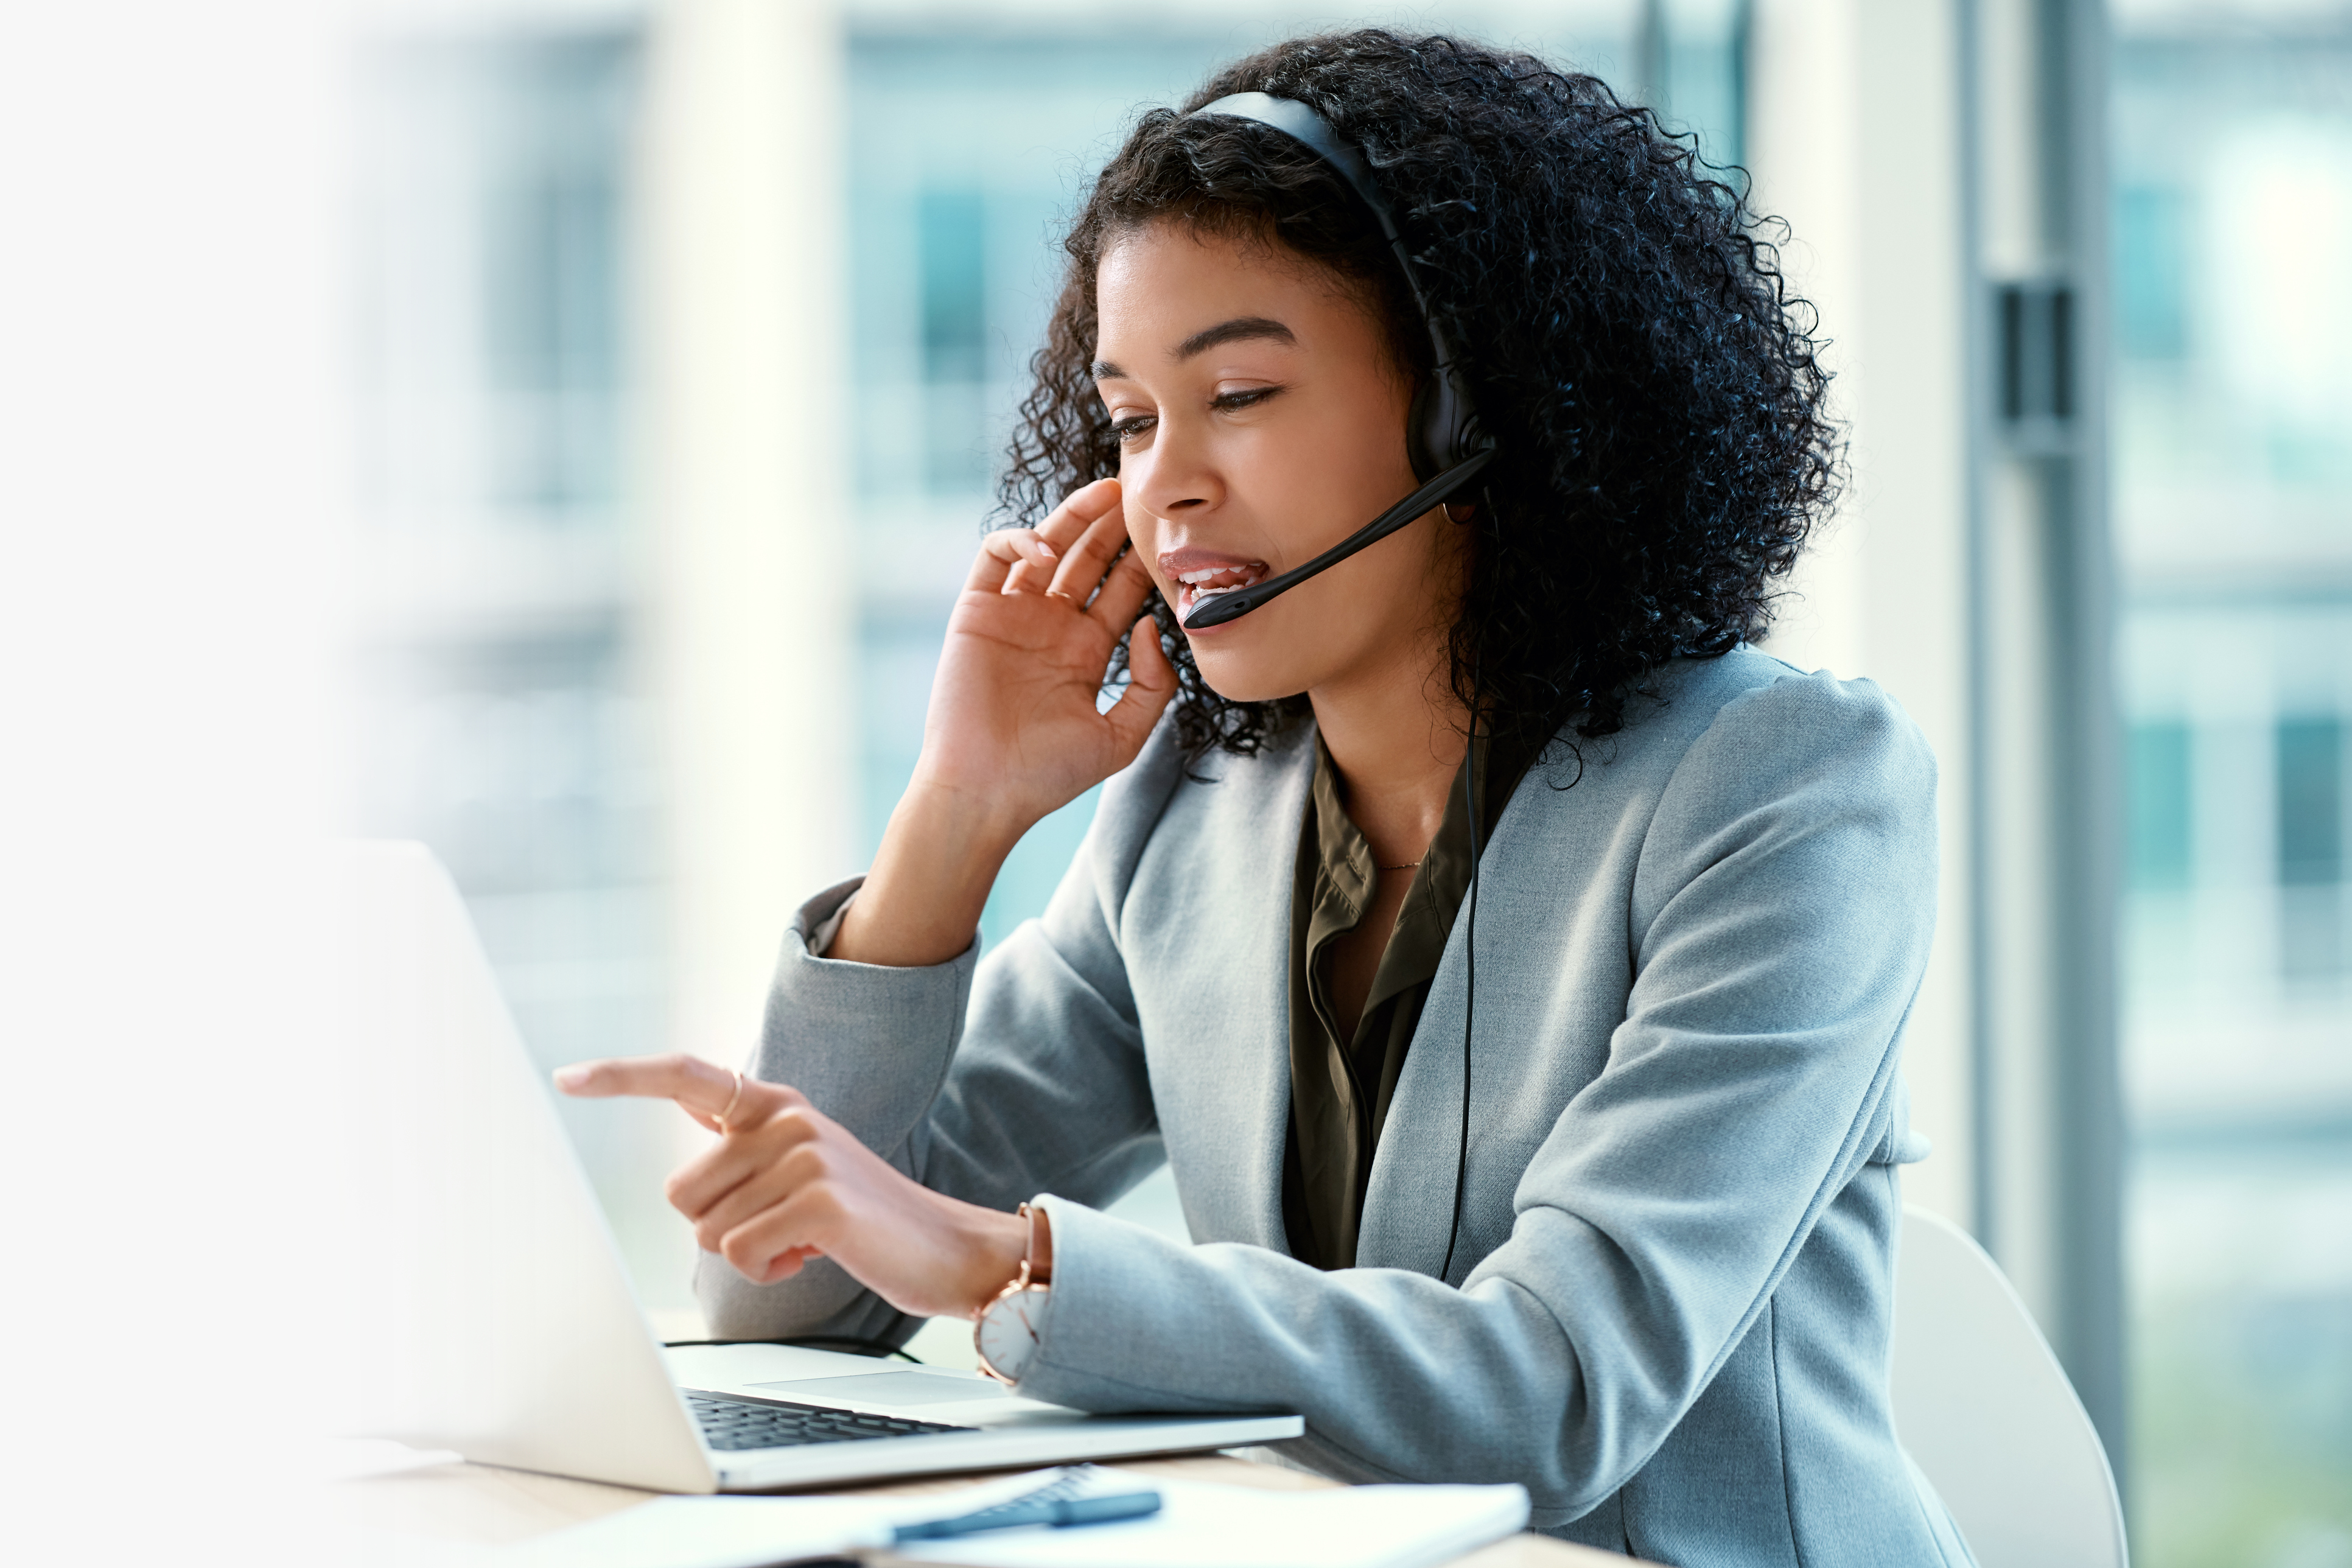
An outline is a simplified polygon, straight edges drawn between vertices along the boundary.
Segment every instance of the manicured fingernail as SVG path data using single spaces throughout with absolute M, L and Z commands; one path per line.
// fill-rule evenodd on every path
M 1037 541 L 1038 549 L 1046 559 L 1057 559 L 1057 554 L 1054 548 L 1049 542 L 1041 539 Z
M 572 1066 L 558 1069 L 553 1076 L 558 1087 L 568 1089 L 574 1088 L 587 1080 L 589 1071 L 585 1067 Z

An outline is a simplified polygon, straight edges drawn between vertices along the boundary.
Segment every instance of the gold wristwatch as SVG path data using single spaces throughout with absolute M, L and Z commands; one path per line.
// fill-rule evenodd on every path
M 1021 1268 L 1013 1279 L 975 1313 L 974 1342 L 982 1371 L 1010 1386 L 1023 1375 L 1040 1342 L 1040 1325 L 1051 1286 L 1051 1242 L 1045 1212 L 1024 1203 L 1017 1211 L 1029 1228 Z

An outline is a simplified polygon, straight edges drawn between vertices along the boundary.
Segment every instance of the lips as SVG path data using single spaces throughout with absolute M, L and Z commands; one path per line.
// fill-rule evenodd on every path
M 1177 611 L 1179 619 L 1188 619 L 1195 608 L 1212 599 L 1263 581 L 1270 574 L 1265 563 L 1190 549 L 1161 556 L 1162 572 L 1177 584 Z

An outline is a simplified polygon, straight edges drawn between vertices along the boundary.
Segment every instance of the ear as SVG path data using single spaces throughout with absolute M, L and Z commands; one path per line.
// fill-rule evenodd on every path
M 1444 507 L 1449 521 L 1458 525 L 1465 523 L 1475 516 L 1476 509 L 1475 503 L 1458 503 L 1449 502 Z

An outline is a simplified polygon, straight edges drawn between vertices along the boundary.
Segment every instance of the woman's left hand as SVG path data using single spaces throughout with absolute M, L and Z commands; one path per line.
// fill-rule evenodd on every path
M 707 1129 L 721 1133 L 720 1142 L 674 1172 L 665 1188 L 670 1203 L 692 1223 L 698 1246 L 723 1257 L 752 1283 L 770 1284 L 789 1278 L 814 1257 L 827 1256 L 898 1310 L 918 1316 L 969 1316 L 1013 1279 L 1028 1242 L 1021 1219 L 931 1192 L 893 1167 L 790 1087 L 741 1078 L 702 1060 L 682 1053 L 580 1063 L 557 1071 L 554 1081 L 565 1094 L 593 1098 L 628 1096 L 672 1099 Z

